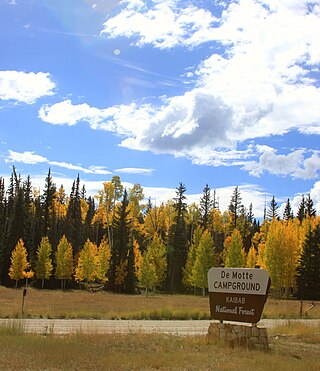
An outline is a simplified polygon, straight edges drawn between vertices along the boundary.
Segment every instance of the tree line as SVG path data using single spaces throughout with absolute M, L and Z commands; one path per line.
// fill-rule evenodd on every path
M 271 278 L 273 292 L 278 295 L 296 295 L 301 298 L 320 299 L 320 219 L 317 215 L 310 195 L 303 196 L 296 216 L 294 215 L 288 198 L 282 217 L 274 197 L 266 208 L 262 224 L 254 218 L 252 204 L 247 208 L 243 205 L 239 188 L 235 187 L 227 211 L 220 212 L 216 193 L 206 184 L 198 203 L 186 204 L 185 185 L 180 182 L 176 190 L 176 195 L 173 199 L 159 205 L 153 205 L 150 198 L 146 203 L 142 188 L 138 183 L 128 190 L 124 188 L 119 177 L 115 176 L 108 182 L 104 182 L 96 197 L 86 196 L 85 186 L 81 187 L 79 175 L 73 183 L 69 197 L 62 184 L 58 189 L 53 181 L 50 170 L 45 180 L 42 194 L 33 188 L 30 176 L 24 181 L 13 167 L 8 187 L 4 183 L 4 179 L 0 178 L 0 278 L 3 285 L 18 285 L 19 281 L 27 277 L 33 280 L 34 286 L 55 288 L 77 287 L 77 282 L 98 283 L 115 292 L 134 293 L 143 288 L 150 291 L 157 288 L 167 292 L 193 292 L 202 288 L 203 294 L 207 287 L 207 270 L 213 266 L 238 267 L 259 267 L 267 269 Z

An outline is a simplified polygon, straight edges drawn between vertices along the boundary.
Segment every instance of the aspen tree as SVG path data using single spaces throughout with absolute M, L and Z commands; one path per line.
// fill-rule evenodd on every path
M 88 239 L 84 245 L 84 246 L 80 253 L 76 269 L 75 270 L 75 277 L 76 281 L 86 281 L 86 283 L 90 283 L 90 282 L 94 281 L 96 273 L 96 264 L 97 246 Z
M 242 238 L 240 233 L 236 228 L 231 235 L 231 240 L 226 257 L 225 266 L 227 267 L 231 267 L 236 268 L 245 266 L 245 254 L 244 252 Z
M 42 289 L 44 286 L 44 281 L 45 279 L 49 279 L 52 273 L 53 268 L 52 261 L 51 257 L 50 257 L 52 249 L 51 245 L 47 236 L 42 238 L 39 246 L 37 252 L 37 258 L 36 265 L 35 269 L 36 277 L 42 281 Z
M 188 251 L 187 260 L 185 267 L 183 270 L 183 282 L 186 287 L 190 287 L 193 286 L 192 283 L 192 272 L 196 259 L 196 254 L 201 238 L 203 231 L 201 227 L 197 227 L 194 232 L 193 235 L 193 241 Z
M 139 272 L 139 281 L 142 287 L 145 287 L 146 291 L 146 295 L 148 295 L 148 291 L 155 287 L 157 283 L 157 279 L 156 270 L 155 266 L 148 255 L 146 255 L 142 260 L 141 268 Z
M 25 273 L 26 269 L 28 269 L 30 265 L 28 262 L 27 257 L 27 252 L 22 239 L 20 239 L 16 245 L 15 249 L 12 251 L 11 260 L 11 265 L 9 269 L 9 275 L 10 279 L 12 279 L 16 281 L 16 287 L 17 289 L 18 281 L 21 279 L 25 278 Z
M 141 268 L 142 260 L 142 254 L 138 243 L 134 238 L 133 243 L 134 258 L 135 270 L 135 275 L 137 279 L 139 276 L 139 272 Z
M 194 265 L 192 271 L 192 276 L 191 281 L 193 286 L 197 287 L 202 288 L 202 292 L 204 297 L 205 290 L 208 286 L 207 276 L 209 269 L 215 265 L 214 248 L 214 243 L 209 232 L 206 230 L 202 235 L 200 240 L 199 245 L 196 251 L 196 257 Z
M 154 287 L 159 286 L 164 280 L 166 276 L 167 267 L 166 252 L 165 246 L 163 244 L 160 237 L 157 235 L 155 235 L 148 248 L 147 252 L 148 258 L 153 265 L 154 265 L 156 274 L 156 283 L 155 281 Z
M 249 268 L 255 268 L 257 261 L 257 254 L 256 250 L 253 245 L 252 245 L 250 249 L 249 250 L 247 257 L 246 267 Z
M 55 277 L 61 280 L 61 289 L 65 289 L 65 280 L 72 278 L 74 268 L 73 263 L 73 254 L 72 245 L 68 241 L 65 235 L 60 239 L 55 255 L 56 268 L 55 269 Z
M 110 266 L 110 256 L 111 258 L 110 246 L 108 243 L 106 238 L 104 237 L 101 242 L 98 248 L 95 264 L 96 266 L 95 277 L 96 275 L 97 280 L 103 283 L 107 282 L 108 278 L 108 274 Z
M 290 290 L 294 288 L 295 284 L 295 276 L 299 258 L 301 253 L 300 244 L 299 223 L 297 219 L 283 222 L 275 220 L 271 223 L 267 236 L 266 243 L 266 266 L 271 279 L 272 285 L 276 291 L 280 294 L 284 288 L 288 297 Z

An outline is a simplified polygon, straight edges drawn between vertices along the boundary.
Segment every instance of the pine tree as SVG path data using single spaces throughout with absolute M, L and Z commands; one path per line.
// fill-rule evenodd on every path
M 90 196 L 89 196 L 87 200 L 88 207 L 88 211 L 87 211 L 83 227 L 83 233 L 85 237 L 90 239 L 92 241 L 96 241 L 94 232 L 93 221 L 94 216 L 95 212 L 95 205 L 94 198 Z
M 55 272 L 55 277 L 61 280 L 61 289 L 65 289 L 65 281 L 72 278 L 74 269 L 73 262 L 73 252 L 72 245 L 68 241 L 65 235 L 61 239 L 58 245 L 55 255 L 55 261 L 56 265 Z
M 127 190 L 124 190 L 123 197 L 122 201 L 116 208 L 113 225 L 113 234 L 114 232 L 113 241 L 113 247 L 111 247 L 111 254 L 110 277 L 110 285 L 113 291 L 124 291 L 125 287 L 125 279 L 127 275 L 129 249 L 131 220 L 129 218 L 128 204 L 129 206 Z
M 186 216 L 187 206 L 185 202 L 186 197 L 184 194 L 186 191 L 186 187 L 181 182 L 177 188 L 174 207 L 175 213 L 174 219 L 169 231 L 168 246 L 168 277 L 167 275 L 168 288 L 170 292 L 177 292 L 182 291 L 183 268 L 185 265 L 187 257 L 187 234 L 185 216 Z
M 302 195 L 301 202 L 300 202 L 297 214 L 298 220 L 299 218 L 300 223 L 305 219 L 306 215 L 305 212 L 306 214 L 306 208 L 304 195 Z
M 49 279 L 52 273 L 53 268 L 51 256 L 52 248 L 50 243 L 48 237 L 43 237 L 41 240 L 40 244 L 37 251 L 37 257 L 35 269 L 36 276 L 37 278 L 42 280 L 42 289 L 44 286 L 44 281 L 45 279 Z
M 310 192 L 308 195 L 308 198 L 306 199 L 305 208 L 305 215 L 311 217 L 315 217 L 316 215 L 316 210 L 315 210 L 313 201 L 310 196 Z
M 128 250 L 126 264 L 127 269 L 126 270 L 126 274 L 124 284 L 124 292 L 130 294 L 134 294 L 135 292 L 136 283 L 135 264 L 134 248 L 133 243 L 132 231 L 131 230 L 129 237 L 128 246 Z
M 287 220 L 295 218 L 294 217 L 290 201 L 289 197 L 287 200 L 283 214 L 283 220 Z
M 299 265 L 297 269 L 297 298 L 304 300 L 320 300 L 320 224 L 313 230 L 310 228 L 305 240 L 303 247 L 302 253 L 299 261 Z
M 215 264 L 214 247 L 214 243 L 212 238 L 207 230 L 202 234 L 199 245 L 196 251 L 196 257 L 194 265 L 192 271 L 192 276 L 191 281 L 194 287 L 202 288 L 203 293 L 204 297 L 206 287 L 208 289 L 208 281 L 207 277 L 209 269 L 213 267 Z
M 7 203 L 5 187 L 4 183 L 4 179 L 0 176 L 0 285 L 2 280 L 3 263 L 3 259 L 5 244 L 7 225 L 7 216 L 6 218 L 7 210 Z
M 74 253 L 76 256 L 80 249 L 83 244 L 82 223 L 81 207 L 80 194 L 80 179 L 78 174 L 76 181 L 73 184 L 71 191 L 67 212 L 66 219 L 66 236 L 69 241 L 73 247 Z
M 205 187 L 203 190 L 203 194 L 200 200 L 200 206 L 201 220 L 201 224 L 205 231 L 205 228 L 206 230 L 208 225 L 210 212 L 214 206 L 212 198 L 211 200 L 211 196 L 210 192 L 211 192 L 210 188 L 207 183 Z
M 232 218 L 232 227 L 233 229 L 237 228 L 237 224 L 239 217 L 241 213 L 241 210 L 243 206 L 241 202 L 242 202 L 242 200 L 240 192 L 238 186 L 236 186 L 232 195 L 230 204 L 229 205 L 229 211 Z
M 275 197 L 273 196 L 266 214 L 266 218 L 269 220 L 279 219 L 279 210 L 278 212 L 279 206 L 277 204 L 276 200 L 275 202 Z
M 18 282 L 19 280 L 24 278 L 25 276 L 25 271 L 29 268 L 30 264 L 28 263 L 27 256 L 27 251 L 24 245 L 24 243 L 22 239 L 20 239 L 12 253 L 11 258 L 11 265 L 9 269 L 9 278 L 16 281 L 16 287 L 17 289 Z
M 236 229 L 232 232 L 230 244 L 226 255 L 225 266 L 228 267 L 236 268 L 240 268 L 245 266 L 245 253 L 243 247 L 243 243 L 242 238 L 240 232 Z
M 56 186 L 53 182 L 51 175 L 51 171 L 49 167 L 49 169 L 48 174 L 45 180 L 44 192 L 43 193 L 42 199 L 43 219 L 43 228 L 42 235 L 46 236 L 50 236 L 49 237 L 50 240 L 51 233 L 52 219 L 53 207 L 53 203 L 55 198 L 56 190 Z
M 17 175 L 14 166 L 10 180 L 10 184 L 8 192 L 8 199 L 6 215 L 6 227 L 5 225 L 6 232 L 3 251 L 2 258 L 3 259 L 2 266 L 2 281 L 4 284 L 8 283 L 8 273 L 10 265 L 10 258 L 13 250 L 18 242 L 21 238 L 23 239 L 26 233 L 26 210 L 25 205 L 24 192 L 22 184 L 20 175 Z

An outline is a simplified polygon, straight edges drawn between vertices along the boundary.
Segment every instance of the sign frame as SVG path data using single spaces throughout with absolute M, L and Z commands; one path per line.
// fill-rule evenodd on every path
M 253 268 L 217 268 L 213 267 L 208 272 L 208 287 L 211 317 L 221 321 L 225 320 L 239 322 L 256 323 L 260 321 L 263 310 L 267 297 L 270 286 L 270 278 L 267 271 L 263 269 Z

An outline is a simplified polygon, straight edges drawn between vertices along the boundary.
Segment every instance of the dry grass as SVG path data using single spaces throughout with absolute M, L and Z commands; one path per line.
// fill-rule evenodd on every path
M 106 319 L 184 319 L 210 319 L 208 297 L 189 295 L 156 295 L 147 297 L 143 295 L 122 295 L 103 292 L 90 293 L 86 291 L 69 291 L 63 292 L 59 290 L 41 290 L 29 288 L 26 296 L 24 313 L 26 317 L 49 318 L 83 318 Z M 0 318 L 16 318 L 21 317 L 22 289 L 11 289 L 0 286 Z M 300 302 L 292 300 L 278 300 L 268 299 L 264 311 L 264 318 L 299 318 Z M 320 303 L 309 312 L 309 318 L 320 318 Z M 304 310 L 309 306 L 304 305 Z
M 233 349 L 227 348 L 219 344 L 207 344 L 204 337 L 182 337 L 159 335 L 136 334 L 118 335 L 96 335 L 79 334 L 60 337 L 51 335 L 47 336 L 25 334 L 21 331 L 12 329 L 0 328 L 0 370 L 90 370 L 152 370 L 156 369 L 167 370 L 207 370 L 211 369 L 228 370 L 318 370 L 320 366 L 320 353 L 319 338 L 317 334 L 318 328 L 305 330 L 291 327 L 291 332 L 286 328 L 286 336 L 280 336 L 284 328 L 275 330 L 274 334 L 270 336 L 271 348 L 269 352 L 261 352 L 237 348 Z

